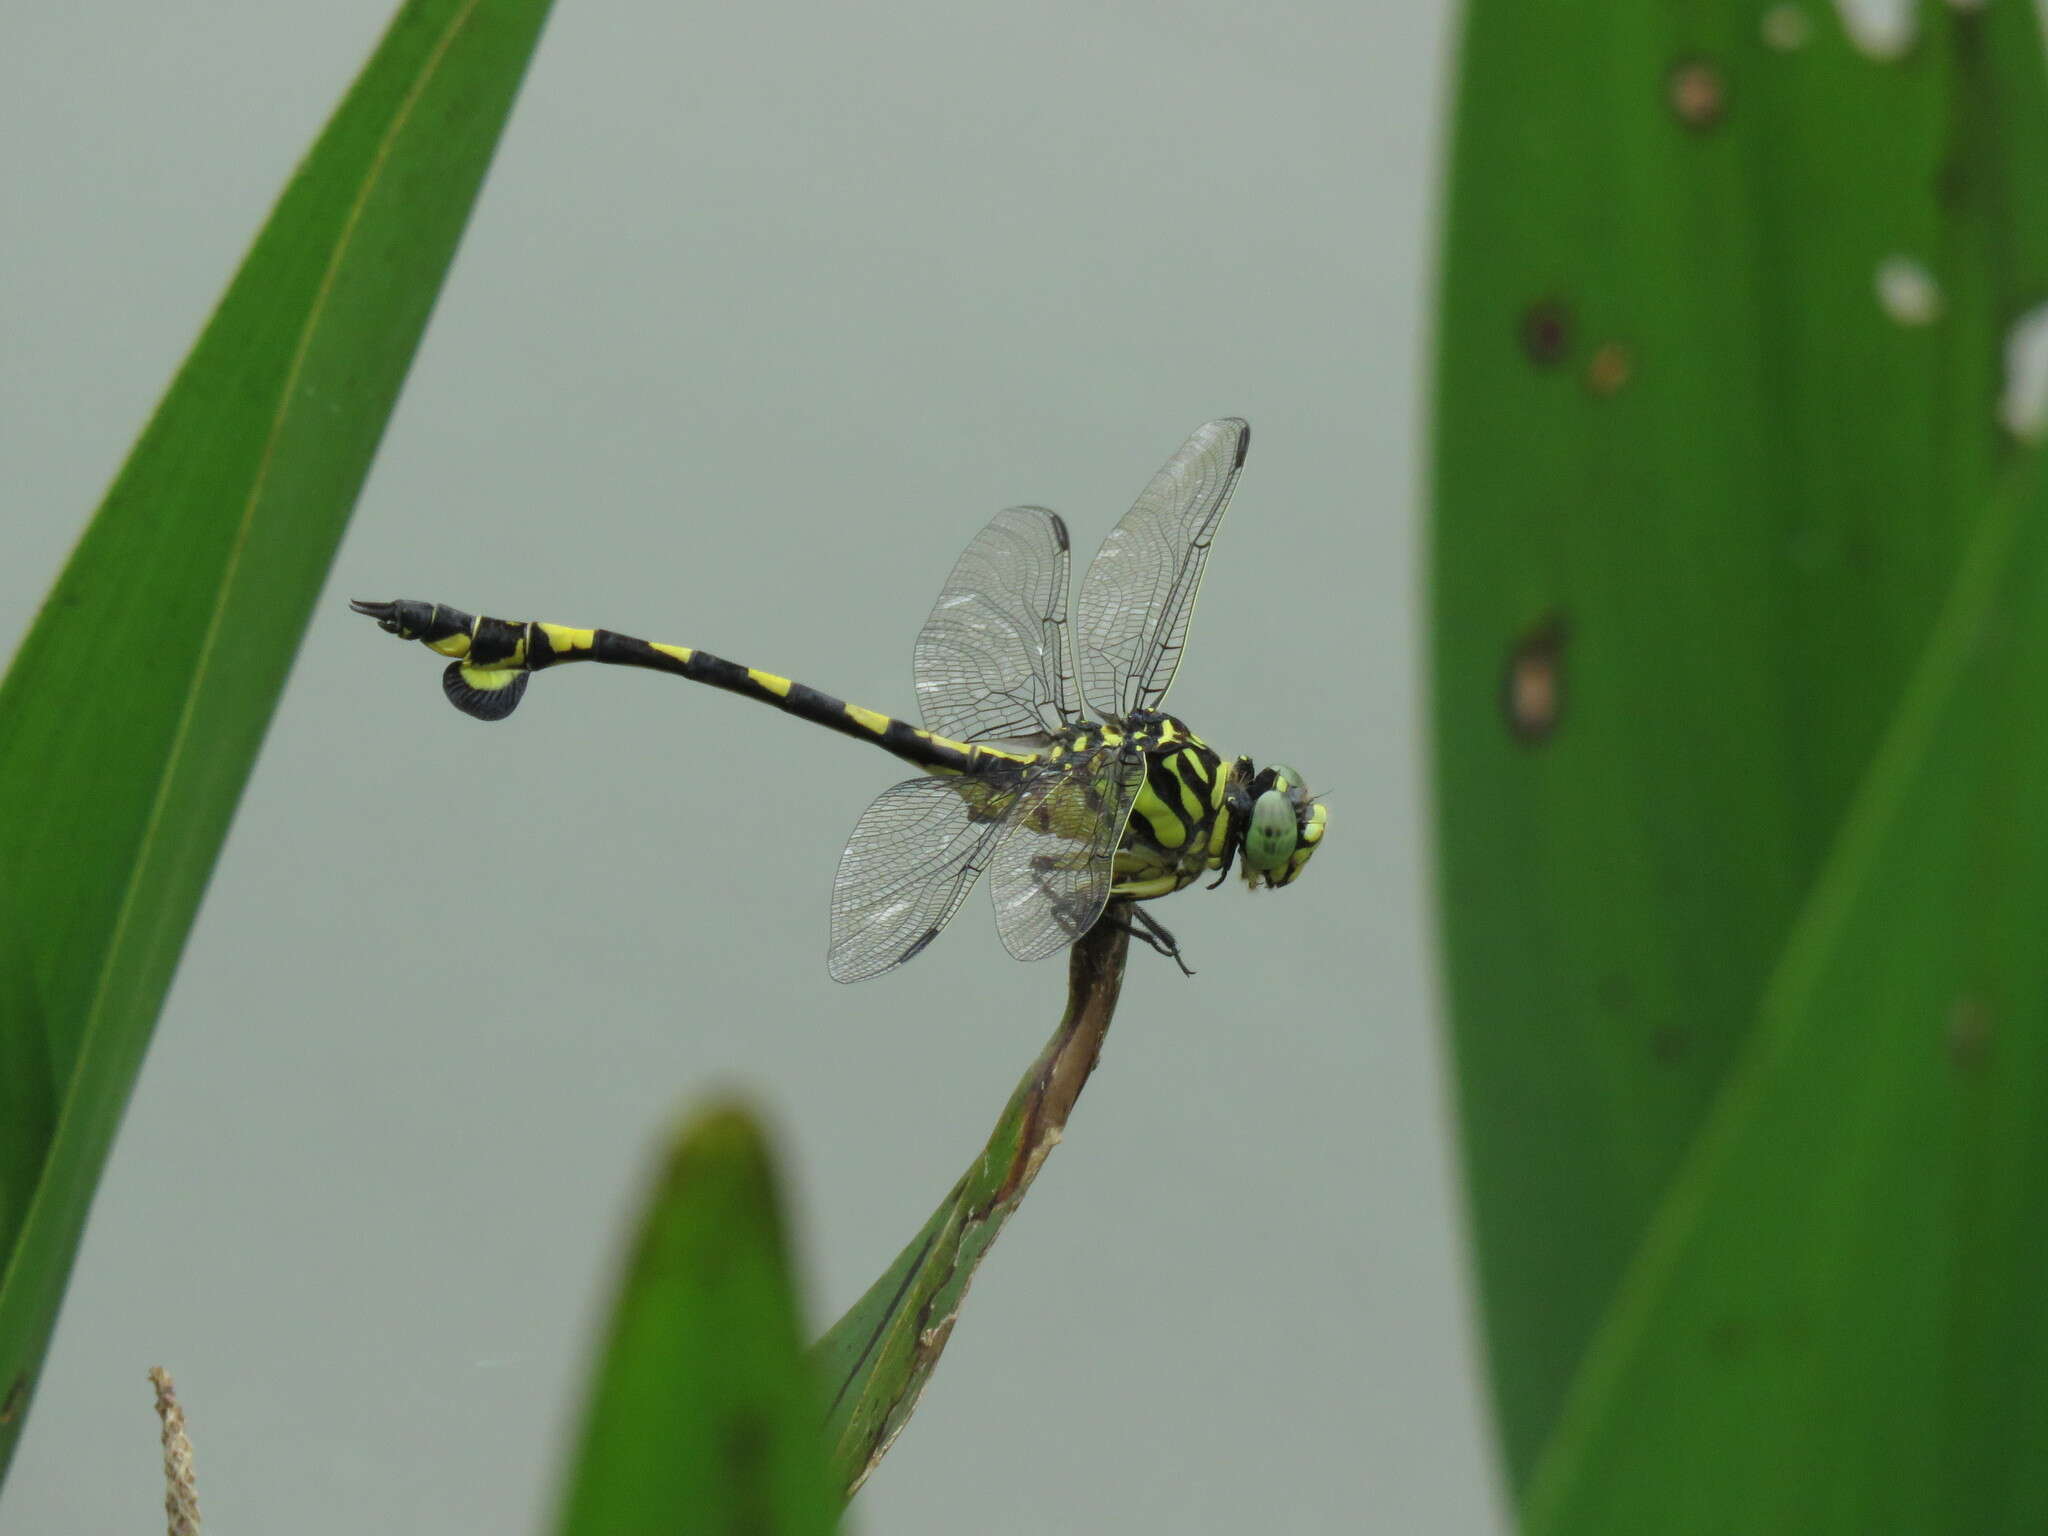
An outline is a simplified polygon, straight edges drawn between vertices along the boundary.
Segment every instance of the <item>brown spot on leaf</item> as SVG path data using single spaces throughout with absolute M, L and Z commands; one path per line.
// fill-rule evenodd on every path
M 1569 632 L 1561 615 L 1551 613 L 1538 622 L 1511 650 L 1505 670 L 1502 691 L 1502 711 L 1512 737 L 1527 746 L 1541 745 L 1554 733 L 1562 714 L 1564 699 L 1563 661 Z
M 1717 64 L 1703 56 L 1683 57 L 1671 66 L 1666 79 L 1666 99 L 1671 112 L 1683 126 L 1696 133 L 1708 132 L 1722 121 L 1727 111 L 1728 91 L 1725 77 Z
M 1608 341 L 1596 348 L 1588 362 L 1586 374 L 1586 386 L 1597 396 L 1611 396 L 1619 391 L 1630 379 L 1633 369 L 1632 357 L 1627 347 L 1618 342 Z
M 1690 1046 L 1690 1034 L 1681 1027 L 1667 1024 L 1656 1029 L 1650 1037 L 1650 1047 L 1653 1059 L 1661 1065 L 1672 1065 L 1683 1059 Z
M 1556 367 L 1568 354 L 1572 339 L 1572 314 L 1568 305 L 1557 299 L 1543 299 L 1532 304 L 1522 313 L 1519 329 L 1522 348 L 1531 363 L 1540 368 Z
M 1936 201 L 1951 215 L 1961 215 L 1967 211 L 1979 188 L 1981 178 L 1967 156 L 1958 153 L 1951 155 L 1939 164 L 1933 173 L 1932 184 Z
M 1951 1064 L 1959 1070 L 1974 1071 L 1982 1069 L 1987 1061 L 1993 1044 L 1994 1020 L 1990 1006 L 1979 996 L 1966 994 L 1952 1004 L 1947 1019 L 1945 1046 Z
M 1797 4 L 1781 3 L 1773 6 L 1762 18 L 1761 33 L 1766 45 L 1780 52 L 1793 52 L 1805 46 L 1811 36 L 1811 25 L 1805 11 Z
M 27 1377 L 24 1373 L 17 1375 L 7 1388 L 4 1398 L 0 1398 L 0 1427 L 12 1424 L 19 1415 L 27 1397 Z
M 1748 1353 L 1753 1343 L 1754 1331 L 1750 1324 L 1739 1318 L 1728 1316 L 1720 1319 L 1711 1326 L 1707 1335 L 1707 1349 L 1714 1358 L 1725 1361 L 1738 1361 Z

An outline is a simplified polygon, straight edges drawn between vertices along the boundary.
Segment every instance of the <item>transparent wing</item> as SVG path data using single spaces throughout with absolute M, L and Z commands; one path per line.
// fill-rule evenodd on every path
M 1075 719 L 1072 648 L 1068 635 L 1069 545 L 1064 522 L 1047 508 L 1011 507 L 997 514 L 961 555 L 913 649 L 915 688 L 924 724 L 932 731 L 962 741 L 1040 739 Z
M 1113 861 L 1145 772 L 1145 757 L 1134 749 L 1111 746 L 1099 749 L 1062 773 L 1044 775 L 1025 786 L 1022 800 L 1008 817 L 1010 828 L 994 851 L 992 888 L 998 932 L 1010 953 L 1019 960 L 1041 959 L 1067 946 L 1094 925 L 1105 907 L 1114 878 Z
M 832 896 L 832 935 L 827 964 L 833 979 L 847 983 L 882 974 L 920 953 L 951 919 L 987 863 L 1023 785 L 967 778 L 926 776 L 900 783 L 882 793 L 860 817 L 842 855 Z
M 1099 718 L 1123 720 L 1135 710 L 1158 708 L 1173 679 L 1210 546 L 1242 467 L 1249 442 L 1249 424 L 1239 418 L 1212 420 L 1193 433 L 1157 474 L 1105 542 L 1084 577 L 1078 609 L 1082 682 L 1088 704 Z

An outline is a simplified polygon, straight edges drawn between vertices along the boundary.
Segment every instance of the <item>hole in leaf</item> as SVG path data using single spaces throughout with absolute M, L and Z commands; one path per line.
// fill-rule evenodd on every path
M 1915 36 L 1915 0 L 1835 0 L 1835 5 L 1845 30 L 1854 44 L 1870 58 L 1889 61 L 1903 56 L 1912 46 Z
M 1998 419 L 2008 432 L 2026 442 L 2038 441 L 2048 434 L 2048 305 L 2040 305 L 2020 316 L 2007 331 L 2005 346 L 2005 385 L 1998 407 Z
M 1889 318 L 1902 325 L 1915 326 L 1930 324 L 1939 317 L 1943 306 L 1943 297 L 1939 284 L 1924 264 L 1914 258 L 1895 254 L 1880 260 L 1873 279 L 1879 304 Z

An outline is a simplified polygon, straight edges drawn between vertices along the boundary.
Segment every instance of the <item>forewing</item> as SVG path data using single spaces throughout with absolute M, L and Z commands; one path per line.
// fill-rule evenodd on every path
M 900 783 L 883 792 L 860 817 L 842 855 L 832 896 L 832 936 L 827 965 L 834 980 L 852 982 L 882 974 L 921 952 L 950 920 L 988 862 L 1017 791 L 979 779 L 927 776 Z
M 1090 708 L 1100 718 L 1122 720 L 1138 709 L 1158 708 L 1174 676 L 1211 543 L 1244 462 L 1250 435 L 1248 423 L 1235 417 L 1208 422 L 1192 434 L 1155 477 L 1107 539 L 1085 575 L 1078 605 L 1082 685 Z
M 1047 736 L 1074 718 L 1073 660 L 1067 625 L 1070 556 L 1067 533 L 1061 518 L 1045 508 L 1011 507 L 997 514 L 962 554 L 916 642 L 914 653 L 915 688 L 924 724 L 932 731 L 961 741 L 1032 740 Z
M 1080 759 L 1069 772 L 1044 775 L 1028 784 L 993 858 L 992 892 L 999 935 L 1014 958 L 1039 960 L 1067 946 L 1094 925 L 1105 907 L 1114 878 L 1114 858 L 1145 771 L 1145 757 L 1135 749 L 1111 746 Z

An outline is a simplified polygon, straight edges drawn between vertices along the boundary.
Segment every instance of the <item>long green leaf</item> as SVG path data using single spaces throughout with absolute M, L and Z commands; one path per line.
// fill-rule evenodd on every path
M 830 1394 L 826 1422 L 834 1484 L 850 1496 L 879 1462 L 909 1419 L 950 1335 L 976 1269 L 1028 1189 L 1063 1128 L 1096 1062 L 1120 993 L 1129 937 L 1126 930 L 1104 922 L 1082 937 L 1071 953 L 1069 1001 L 1060 1025 L 1014 1091 L 979 1157 L 889 1268 L 822 1338 L 814 1349 Z
M 1532 1480 L 1525 1528 L 1532 1533 L 1796 1531 L 1808 1536 L 1892 1530 L 1970 1536 L 2048 1531 L 2048 1046 L 2048 715 L 2012 702 L 2048 698 L 2048 493 L 2037 461 L 1983 522 L 1929 650 L 1805 909 L 1744 1056 L 1653 1223 Z
M 292 180 L 70 559 L 0 689 L 0 868 L 7 893 L 0 959 L 0 1070 L 7 1074 L 0 1148 L 0 1401 L 0 1467 L 11 1454 L 101 1168 L 177 959 L 325 572 L 397 395 L 547 12 L 547 0 L 415 0 L 405 6 Z
M 1769 978 L 1893 711 L 2012 444 L 1996 423 L 2005 329 L 2048 292 L 2048 103 L 2037 24 L 2024 0 L 1920 5 L 1916 41 L 1896 60 L 1859 53 L 1821 2 L 1549 5 L 1473 0 L 1464 39 L 1441 318 L 1434 542 L 1434 687 L 1443 918 L 1462 1119 L 1496 1403 L 1512 1476 L 1527 1481 L 1620 1282 L 1747 1041 Z
M 826 1479 L 814 1368 L 805 1353 L 781 1210 L 765 1140 L 750 1113 L 723 1105 L 701 1113 L 676 1137 L 630 1260 L 583 1432 L 582 1449 L 560 1527 L 565 1536 L 797 1536 L 836 1528 L 836 1502 Z

